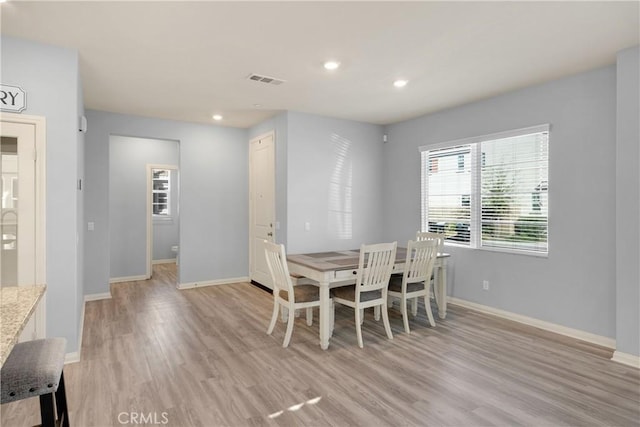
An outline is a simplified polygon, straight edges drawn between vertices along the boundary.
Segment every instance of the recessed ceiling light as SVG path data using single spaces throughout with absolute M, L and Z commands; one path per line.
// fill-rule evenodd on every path
M 340 67 L 340 63 L 336 61 L 328 61 L 324 63 L 324 68 L 331 71 L 335 70 Z
M 401 88 L 407 85 L 408 81 L 406 80 L 399 79 L 399 80 L 394 81 L 393 85 L 398 88 Z
M 262 104 L 257 103 L 252 105 L 254 106 L 252 107 L 257 108 L 261 108 L 262 106 Z
M 219 114 L 214 114 L 212 118 L 217 121 L 218 121 L 222 120 L 223 116 Z

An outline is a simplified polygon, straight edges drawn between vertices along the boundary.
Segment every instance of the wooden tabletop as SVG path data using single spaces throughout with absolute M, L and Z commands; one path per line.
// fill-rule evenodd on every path
M 359 249 L 353 250 L 337 251 L 301 254 L 294 254 L 286 256 L 288 261 L 302 265 L 315 270 L 324 272 L 338 270 L 346 270 L 358 268 L 359 262 Z M 402 247 L 398 247 L 396 251 L 396 263 L 400 263 L 406 261 L 406 248 Z M 438 254 L 438 257 L 448 257 L 450 254 Z

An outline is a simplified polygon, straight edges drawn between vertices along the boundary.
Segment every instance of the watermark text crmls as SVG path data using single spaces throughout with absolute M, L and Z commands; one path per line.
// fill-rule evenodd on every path
M 143 412 L 131 411 L 129 412 L 120 412 L 117 418 L 119 423 L 123 425 L 137 425 L 142 424 L 147 425 L 151 424 L 160 425 L 164 425 L 168 424 L 169 420 L 167 412 Z

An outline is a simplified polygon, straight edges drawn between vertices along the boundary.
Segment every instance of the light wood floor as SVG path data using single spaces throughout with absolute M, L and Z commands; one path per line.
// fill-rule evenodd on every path
M 363 326 L 364 350 L 357 347 L 352 310 L 340 307 L 336 314 L 336 328 L 328 352 L 318 346 L 318 323 L 308 328 L 303 317 L 297 319 L 289 349 L 281 349 L 285 326 L 279 322 L 272 337 L 265 334 L 272 307 L 271 294 L 245 283 L 181 291 L 175 290 L 175 265 L 157 265 L 153 280 L 112 285 L 113 300 L 87 302 L 81 362 L 64 366 L 71 421 L 73 426 L 107 426 L 151 424 L 178 426 L 328 425 L 399 426 L 511 426 L 522 425 L 541 426 L 640 425 L 640 371 L 610 361 L 610 350 L 454 306 L 435 328 L 428 327 L 424 314 L 411 323 L 412 334 L 404 334 L 400 314 L 392 310 L 390 316 L 394 339 L 387 341 L 382 323 L 374 321 L 372 313 L 368 312 Z M 1 426 L 31 426 L 39 423 L 38 398 L 2 406 Z

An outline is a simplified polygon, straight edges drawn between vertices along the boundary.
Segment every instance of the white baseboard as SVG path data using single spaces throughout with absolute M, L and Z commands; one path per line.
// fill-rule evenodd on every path
M 148 279 L 146 275 L 140 275 L 136 276 L 130 276 L 124 277 L 110 278 L 109 281 L 110 284 L 117 283 L 125 282 L 138 281 L 143 281 Z
M 205 281 L 200 282 L 182 283 L 178 284 L 177 288 L 181 290 L 197 288 L 209 286 L 221 285 L 239 283 L 245 283 L 250 281 L 249 277 L 235 277 L 237 278 L 217 279 L 219 280 Z
M 632 355 L 634 354 L 624 353 L 616 350 L 613 355 L 611 359 L 612 361 L 633 367 L 640 370 L 640 356 Z
M 503 318 L 536 327 L 545 330 L 605 347 L 611 349 L 615 349 L 616 345 L 615 339 L 594 334 L 584 331 L 571 328 L 545 321 L 491 307 L 453 297 L 447 297 L 447 302 L 474 310 L 490 314 Z
M 83 338 L 84 326 L 85 311 L 86 305 L 86 298 L 85 296 L 85 300 L 82 306 L 82 309 L 80 323 L 80 327 L 78 341 L 78 351 L 77 349 L 78 357 L 78 361 L 80 361 L 81 355 Z M 109 296 L 110 298 L 110 293 Z
M 107 299 L 111 299 L 112 297 L 111 293 L 110 292 L 107 292 L 103 293 L 89 294 L 84 296 L 84 302 L 100 300 Z
M 165 259 L 153 260 L 152 263 L 154 265 L 161 264 L 165 264 L 176 263 L 176 258 L 172 258 L 174 259 Z
M 65 356 L 64 364 L 76 363 L 80 361 L 80 352 L 78 351 L 79 352 L 66 353 Z

